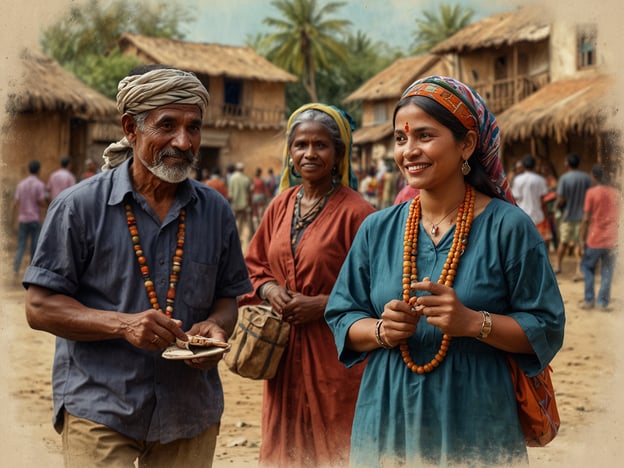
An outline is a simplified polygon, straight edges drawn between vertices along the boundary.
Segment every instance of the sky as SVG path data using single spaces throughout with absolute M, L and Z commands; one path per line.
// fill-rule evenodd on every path
M 373 41 L 383 41 L 391 46 L 406 50 L 413 44 L 413 34 L 416 28 L 415 20 L 422 11 L 438 11 L 440 4 L 457 5 L 471 9 L 475 12 L 473 21 L 496 12 L 511 9 L 518 2 L 499 0 L 334 0 L 341 1 L 346 4 L 328 18 L 349 19 L 352 23 L 352 32 L 363 31 Z M 186 28 L 186 40 L 194 42 L 219 43 L 227 45 L 244 46 L 247 38 L 257 34 L 271 32 L 270 28 L 262 23 L 265 17 L 281 17 L 280 12 L 272 5 L 270 0 L 192 0 L 186 3 L 198 11 L 197 19 Z M 325 5 L 329 0 L 318 0 L 319 5 Z

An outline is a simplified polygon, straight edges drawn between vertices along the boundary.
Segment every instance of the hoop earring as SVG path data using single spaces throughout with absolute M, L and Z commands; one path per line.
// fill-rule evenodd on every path
M 464 176 L 467 176 L 471 171 L 471 167 L 468 162 L 467 160 L 464 160 L 461 166 L 461 171 Z
M 291 175 L 300 179 L 301 175 L 297 173 L 294 166 L 294 162 L 292 158 L 289 158 L 288 164 Z

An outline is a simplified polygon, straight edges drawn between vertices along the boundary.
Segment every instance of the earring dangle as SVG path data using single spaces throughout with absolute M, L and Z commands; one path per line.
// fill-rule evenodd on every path
M 301 175 L 295 171 L 294 162 L 292 158 L 289 158 L 288 163 L 291 175 L 295 177 L 301 177 Z
M 461 171 L 464 176 L 467 176 L 471 171 L 471 167 L 468 162 L 467 160 L 464 160 L 461 166 Z

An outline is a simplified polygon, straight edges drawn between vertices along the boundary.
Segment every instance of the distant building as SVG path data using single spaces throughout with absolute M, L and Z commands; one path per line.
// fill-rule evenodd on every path
M 94 142 L 93 129 L 95 121 L 105 121 L 115 118 L 118 113 L 114 102 L 84 84 L 54 60 L 33 49 L 22 52 L 16 70 L 16 79 L 9 82 L 6 106 L 7 117 L 0 139 L 0 159 L 4 167 L 0 172 L 1 202 L 0 211 L 6 215 L 17 182 L 26 175 L 25 162 L 35 158 L 42 163 L 41 178 L 45 181 L 50 173 L 58 168 L 60 158 L 64 155 L 70 155 L 75 175 L 81 174 L 90 148 Z
M 607 54 L 599 46 L 602 42 L 598 25 L 590 22 L 580 24 L 553 17 L 545 7 L 529 6 L 489 16 L 471 24 L 436 46 L 431 52 L 445 57 L 452 66 L 452 75 L 472 86 L 487 102 L 499 121 L 505 166 L 508 170 L 517 159 L 527 152 L 536 155 L 539 166 L 548 165 L 555 175 L 563 173 L 565 155 L 573 151 L 582 155 L 582 170 L 588 171 L 596 161 L 605 164 L 613 171 L 619 171 L 618 162 L 612 157 L 616 152 L 614 148 L 619 133 L 609 121 L 616 111 L 614 104 L 606 101 L 614 92 L 614 81 L 608 72 Z
M 159 63 L 194 72 L 210 93 L 210 104 L 203 123 L 199 165 L 201 169 L 212 170 L 216 165 L 224 171 L 227 165 L 243 161 L 247 167 L 281 167 L 281 157 L 286 118 L 285 89 L 287 83 L 297 81 L 296 77 L 272 64 L 249 47 L 228 46 L 219 44 L 195 43 L 163 38 L 157 38 L 125 33 L 118 41 L 123 54 L 133 56 L 145 63 Z
M 383 70 L 369 79 L 345 99 L 345 103 L 362 102 L 362 125 L 353 133 L 354 159 L 354 165 L 360 174 L 365 173 L 367 169 L 373 165 L 380 167 L 382 162 L 392 160 L 394 143 L 392 121 L 393 110 L 403 91 L 415 80 L 431 75 L 447 75 L 451 72 L 449 65 L 439 57 L 431 55 L 422 55 L 399 59 Z

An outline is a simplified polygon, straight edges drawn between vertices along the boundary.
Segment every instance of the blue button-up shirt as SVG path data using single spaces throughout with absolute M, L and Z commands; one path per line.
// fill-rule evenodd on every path
M 162 223 L 143 197 L 133 189 L 129 175 L 131 159 L 117 168 L 87 179 L 64 192 L 52 203 L 46 217 L 36 254 L 24 277 L 24 285 L 35 284 L 72 297 L 88 307 L 136 314 L 150 307 L 128 229 L 124 205 L 129 202 L 136 218 L 140 238 L 161 307 L 165 305 L 172 259 L 175 250 L 179 211 L 184 207 L 186 211 L 186 233 L 182 265 L 172 317 L 182 320 L 184 330 L 209 317 L 215 299 L 234 298 L 252 290 L 232 212 L 228 202 L 214 190 L 200 183 L 188 180 L 179 185 L 174 204 Z M 183 362 L 163 359 L 160 352 L 139 349 L 122 339 L 84 342 L 57 338 L 53 371 L 54 423 L 59 430 L 64 406 L 72 415 L 104 424 L 134 439 L 167 443 L 176 439 L 194 437 L 220 420 L 223 410 L 223 392 L 217 368 L 202 371 L 188 367 Z

